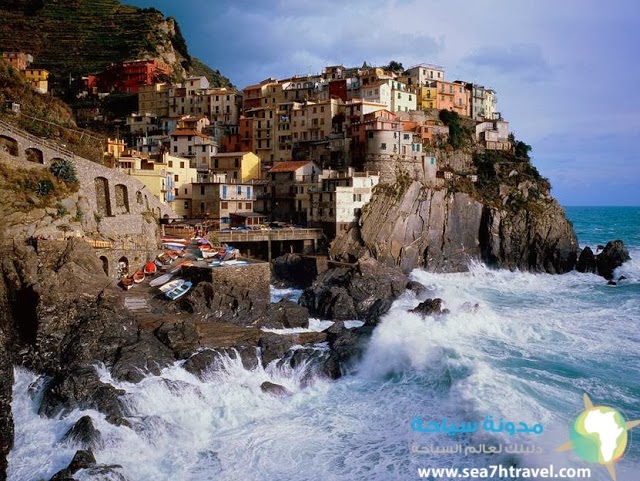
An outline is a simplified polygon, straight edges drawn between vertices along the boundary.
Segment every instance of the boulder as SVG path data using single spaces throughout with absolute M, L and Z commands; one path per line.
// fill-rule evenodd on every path
M 282 300 L 280 302 L 269 305 L 264 319 L 259 322 L 260 327 L 275 328 L 308 328 L 309 322 L 309 312 L 307 308 L 290 301 Z
M 266 381 L 260 385 L 261 390 L 266 393 L 276 397 L 287 397 L 292 395 L 293 393 L 283 386 L 278 384 Z
M 274 280 L 277 283 L 291 287 L 304 288 L 309 287 L 313 282 L 318 273 L 315 259 L 304 257 L 299 254 L 290 253 L 277 257 L 272 260 L 272 269 Z
M 119 356 L 111 370 L 112 375 L 117 379 L 135 383 L 139 382 L 147 375 L 159 375 L 162 369 L 172 364 L 175 360 L 172 350 L 161 342 L 150 333 L 141 331 L 138 342 L 130 346 L 126 346 L 121 349 Z
M 580 253 L 576 267 L 576 271 L 583 273 L 597 273 L 597 260 L 591 248 L 587 245 Z
M 327 340 L 331 348 L 321 370 L 322 374 L 332 379 L 337 379 L 352 368 L 355 363 L 361 358 L 363 354 L 374 327 L 370 325 L 366 325 L 355 329 L 346 329 L 343 323 L 337 322 L 327 330 L 323 331 L 327 334 Z
M 84 449 L 93 449 L 100 446 L 102 443 L 102 437 L 101 433 L 94 425 L 91 417 L 87 415 L 80 418 L 67 432 L 62 439 L 62 441 L 72 443 L 80 446 Z
M 601 276 L 608 280 L 613 279 L 613 271 L 627 261 L 630 260 L 629 253 L 622 240 L 609 241 L 602 251 L 597 256 L 597 273 Z
M 442 309 L 443 300 L 439 298 L 432 299 L 427 299 L 419 304 L 414 308 L 409 311 L 410 312 L 421 314 L 422 316 L 426 316 L 435 315 L 445 314 L 449 312 L 447 309 Z
M 154 333 L 157 338 L 166 346 L 173 351 L 175 358 L 184 358 L 196 351 L 199 345 L 199 334 L 193 322 L 188 321 L 182 322 L 166 322 L 156 329 Z
M 271 334 L 267 333 L 259 339 L 259 344 L 261 355 L 262 366 L 266 368 L 274 360 L 282 359 L 290 348 L 294 345 L 293 339 L 290 337 L 277 334 Z
M 223 368 L 223 364 L 222 360 L 223 356 L 227 356 L 233 359 L 237 359 L 239 357 L 245 369 L 250 370 L 255 369 L 258 363 L 258 359 L 256 355 L 256 350 L 254 347 L 244 346 L 245 347 L 229 348 L 205 349 L 194 354 L 188 358 L 182 367 L 187 371 L 203 380 L 207 372 L 214 372 Z
M 408 281 L 406 285 L 406 289 L 412 292 L 418 297 L 427 292 L 427 288 L 422 284 L 421 283 L 416 281 L 411 280 L 409 281 Z
M 74 481 L 73 475 L 78 471 L 82 469 L 88 469 L 96 465 L 96 460 L 91 449 L 87 450 L 78 450 L 75 454 L 72 460 L 68 466 L 54 475 L 49 481 Z
M 372 259 L 363 259 L 354 267 L 341 267 L 330 269 L 319 275 L 313 285 L 305 290 L 300 299 L 300 304 L 308 308 L 311 316 L 324 319 L 341 320 L 350 320 L 357 319 L 373 324 L 390 308 L 392 303 L 405 289 L 408 280 L 400 270 L 379 263 Z
M 70 370 L 66 373 L 55 376 L 46 387 L 44 391 L 39 413 L 51 417 L 60 413 L 65 414 L 74 409 L 96 409 L 105 415 L 108 422 L 117 425 L 125 425 L 129 424 L 124 418 L 125 414 L 124 407 L 118 398 L 126 392 L 101 381 L 93 367 L 86 366 Z

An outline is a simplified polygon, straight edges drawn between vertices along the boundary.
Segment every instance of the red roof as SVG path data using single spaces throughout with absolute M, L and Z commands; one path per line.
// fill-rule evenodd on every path
M 191 129 L 178 129 L 171 133 L 170 136 L 197 136 L 208 139 L 209 137 L 201 133 Z
M 269 171 L 270 173 L 277 172 L 294 172 L 312 162 L 307 160 L 308 161 L 285 161 L 275 162 L 273 167 Z

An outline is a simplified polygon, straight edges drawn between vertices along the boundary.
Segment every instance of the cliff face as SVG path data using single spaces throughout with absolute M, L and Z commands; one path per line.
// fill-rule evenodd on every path
M 472 259 L 481 260 L 489 265 L 503 268 L 560 273 L 573 269 L 576 261 L 577 241 L 571 225 L 560 206 L 549 196 L 547 180 L 541 178 L 528 162 L 505 162 L 512 159 L 490 158 L 491 166 L 485 165 L 468 154 L 455 155 L 456 168 L 451 170 L 479 176 L 478 183 L 473 183 L 461 175 L 449 181 L 442 179 L 425 179 L 417 169 L 397 173 L 395 183 L 382 184 L 377 187 L 371 202 L 365 207 L 359 225 L 336 239 L 330 253 L 337 258 L 355 258 L 367 253 L 388 265 L 399 266 L 405 273 L 417 267 L 437 272 L 464 271 Z

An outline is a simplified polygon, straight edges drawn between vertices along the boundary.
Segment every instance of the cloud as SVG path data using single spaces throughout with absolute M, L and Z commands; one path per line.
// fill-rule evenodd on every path
M 533 44 L 516 44 L 508 47 L 490 46 L 479 48 L 462 60 L 463 64 L 467 64 L 472 68 L 479 68 L 494 72 L 495 74 L 511 76 L 532 82 L 538 82 L 550 78 L 554 72 L 544 55 L 540 46 Z

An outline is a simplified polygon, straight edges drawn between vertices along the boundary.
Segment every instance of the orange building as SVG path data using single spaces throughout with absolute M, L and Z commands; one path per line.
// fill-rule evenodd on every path
M 2 58 L 8 63 L 18 70 L 23 72 L 33 61 L 33 57 L 30 55 L 23 52 L 2 52 Z
M 114 90 L 130 93 L 138 93 L 140 87 L 147 85 L 152 85 L 166 80 L 171 75 L 172 71 L 171 66 L 163 62 L 156 60 L 135 60 L 137 61 L 124 62 L 112 65 L 99 74 L 89 76 L 87 80 L 87 86 L 89 90 L 97 89 L 97 92 L 110 92 Z

